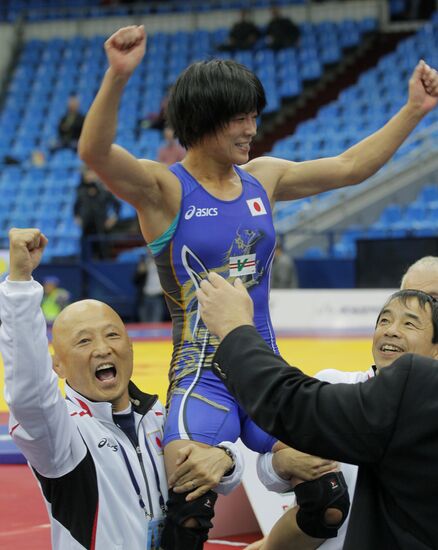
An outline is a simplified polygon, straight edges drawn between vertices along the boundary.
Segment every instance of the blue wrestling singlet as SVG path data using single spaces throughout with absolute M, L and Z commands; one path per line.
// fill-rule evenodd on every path
M 275 248 L 275 234 L 269 200 L 263 187 L 254 177 L 237 167 L 235 169 L 242 182 L 242 191 L 239 197 L 231 201 L 218 200 L 205 190 L 186 170 L 180 163 L 169 168 L 180 180 L 182 188 L 182 203 L 172 240 L 154 257 L 173 323 L 173 352 L 169 377 L 168 416 L 165 432 L 164 443 L 177 439 L 189 439 L 213 445 L 225 440 L 234 441 L 239 437 L 250 448 L 258 452 L 269 452 L 276 440 L 261 430 L 249 419 L 210 368 L 219 341 L 208 332 L 200 317 L 195 293 L 201 281 L 212 270 L 231 281 L 240 276 L 254 302 L 254 324 L 267 343 L 277 352 L 275 338 L 269 314 L 269 287 L 270 271 Z

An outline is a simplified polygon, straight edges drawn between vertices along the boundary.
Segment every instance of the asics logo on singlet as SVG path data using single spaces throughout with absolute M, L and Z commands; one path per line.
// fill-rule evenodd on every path
M 184 216 L 186 220 L 190 220 L 193 217 L 213 217 L 218 215 L 218 208 L 207 208 L 209 207 L 201 208 L 196 208 L 196 206 L 192 205 L 191 205 L 186 212 Z

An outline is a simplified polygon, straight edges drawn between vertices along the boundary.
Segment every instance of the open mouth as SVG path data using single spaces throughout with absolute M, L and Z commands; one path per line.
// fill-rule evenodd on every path
M 404 350 L 397 346 L 389 344 L 385 344 L 381 346 L 380 349 L 382 352 L 397 353 L 402 353 Z
M 104 364 L 99 366 L 96 370 L 95 375 L 97 379 L 104 382 L 109 381 L 113 381 L 116 377 L 117 372 L 115 366 L 111 364 Z

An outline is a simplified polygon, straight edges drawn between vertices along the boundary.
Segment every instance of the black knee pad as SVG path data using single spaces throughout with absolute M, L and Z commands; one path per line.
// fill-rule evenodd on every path
M 322 476 L 315 480 L 302 483 L 295 487 L 296 500 L 300 508 L 296 516 L 297 524 L 303 532 L 312 537 L 319 538 L 333 538 L 337 536 L 339 527 L 341 527 L 347 517 L 350 505 L 350 501 L 347 486 L 342 472 L 332 472 Z M 337 525 L 327 525 L 324 519 L 324 514 L 328 508 L 334 508 L 339 510 L 342 514 L 342 519 Z
M 178 494 L 170 490 L 167 505 L 167 513 L 162 533 L 161 546 L 162 550 L 202 550 L 205 541 L 207 542 L 209 529 L 213 526 L 211 521 L 214 516 L 214 506 L 217 499 L 217 493 L 210 491 L 193 501 L 187 502 L 185 499 L 188 493 Z M 192 517 L 199 524 L 194 528 L 183 527 L 184 522 Z

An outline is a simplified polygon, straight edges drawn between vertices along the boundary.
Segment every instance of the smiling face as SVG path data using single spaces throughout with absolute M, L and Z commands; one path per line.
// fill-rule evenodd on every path
M 73 389 L 90 400 L 99 402 L 106 401 L 111 402 L 115 411 L 123 410 L 129 406 L 128 384 L 132 374 L 133 364 L 132 345 L 122 321 L 116 312 L 104 303 L 93 300 L 84 300 L 70 305 L 58 316 L 53 327 L 54 369 L 61 378 L 65 378 Z
M 205 138 L 221 133 L 223 129 L 229 125 L 230 121 L 237 119 L 239 114 L 245 116 L 252 112 L 260 114 L 266 105 L 266 97 L 262 84 L 255 73 L 244 66 L 232 60 L 213 59 L 208 61 L 196 62 L 187 67 L 176 80 L 170 91 L 167 112 L 167 119 L 182 146 L 188 150 L 200 144 Z M 237 137 L 243 138 L 242 142 L 248 142 L 246 135 Z
M 434 331 L 431 305 L 427 303 L 422 306 L 416 297 L 409 297 L 405 300 L 396 298 L 388 302 L 380 312 L 374 334 L 372 351 L 377 370 L 393 363 L 397 358 L 406 353 L 414 353 L 434 358 L 438 357 L 438 344 L 432 343 Z
M 239 114 L 233 117 L 225 127 L 218 130 L 213 134 L 205 136 L 202 140 L 202 146 L 208 149 L 209 155 L 223 162 L 240 165 L 248 162 L 251 142 L 257 131 L 257 113 L 253 112 L 246 114 Z

